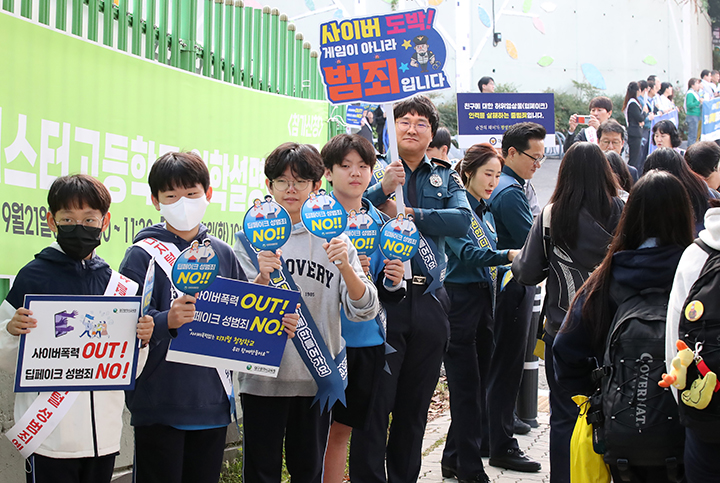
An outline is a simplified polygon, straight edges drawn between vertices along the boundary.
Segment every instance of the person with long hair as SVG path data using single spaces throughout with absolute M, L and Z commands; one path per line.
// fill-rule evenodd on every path
M 668 172 L 653 170 L 643 176 L 634 186 L 619 222 L 615 235 L 606 256 L 579 291 L 568 312 L 553 345 L 553 360 L 558 384 L 571 394 L 593 395 L 596 385 L 591 372 L 603 364 L 607 338 L 617 307 L 610 295 L 610 284 L 618 284 L 623 288 L 637 292 L 647 289 L 670 290 L 674 274 L 683 251 L 693 240 L 693 219 L 690 200 L 680 180 Z M 667 481 L 666 467 L 632 467 L 637 482 L 656 482 Z M 611 465 L 614 481 L 621 481 L 617 467 Z
M 684 155 L 685 160 L 690 168 L 705 181 L 711 191 L 710 192 L 712 198 L 720 198 L 720 195 L 716 193 L 720 185 L 720 173 L 719 169 L 720 157 L 720 147 L 715 142 L 707 141 L 701 141 L 688 148 Z
M 497 238 L 494 219 L 485 203 L 497 185 L 504 163 L 503 159 L 489 143 L 473 145 L 466 153 L 458 168 L 466 190 L 466 196 L 473 211 L 473 222 L 467 234 L 460 238 L 449 237 L 445 239 L 448 250 L 448 271 L 444 284 L 450 300 L 450 341 L 444 360 L 451 397 L 450 407 L 452 419 L 441 463 L 443 476 L 449 478 L 455 477 L 461 482 L 489 482 L 482 463 L 482 445 L 489 449 L 487 433 L 487 412 L 485 402 L 487 378 L 494 346 L 493 329 L 494 286 L 497 281 L 497 265 L 511 263 L 518 250 L 495 250 Z
M 685 188 L 691 201 L 695 228 L 694 235 L 704 228 L 704 216 L 709 206 L 708 201 L 710 197 L 707 187 L 700 178 L 691 170 L 681 155 L 673 149 L 667 148 L 661 148 L 654 151 L 647 159 L 644 168 L 644 173 L 657 169 L 669 172 L 677 177 L 681 182 Z
M 617 152 L 613 151 L 606 151 L 605 155 L 615 176 L 616 181 L 618 185 L 618 197 L 626 201 L 634 182 L 633 178 L 628 168 L 628 166 Z
M 644 119 L 643 109 L 638 99 L 640 89 L 637 82 L 629 82 L 624 100 L 623 109 L 627 124 L 629 152 L 629 164 L 633 166 L 640 171 L 642 166 L 641 152 L 642 134 Z
M 652 129 L 652 141 L 655 146 L 659 148 L 662 147 L 674 149 L 684 155 L 684 151 L 680 150 L 679 147 L 682 142 L 678 131 L 674 123 L 669 120 L 662 120 L 655 124 Z
M 535 221 L 521 252 L 512 263 L 513 275 L 520 284 L 535 286 L 547 278 L 547 293 L 545 335 L 545 361 L 552 361 L 553 342 L 578 287 L 582 285 L 596 266 L 601 262 L 620 218 L 624 203 L 618 198 L 615 177 L 602 150 L 597 145 L 587 142 L 575 143 L 567 152 L 560 165 L 556 187 L 549 203 Z M 572 396 L 557 385 L 552 364 L 546 363 L 545 368 L 550 390 L 551 417 L 550 445 L 551 483 L 570 483 L 570 440 L 577 415 L 577 407 L 571 400 Z M 544 228 L 549 225 L 549 241 Z

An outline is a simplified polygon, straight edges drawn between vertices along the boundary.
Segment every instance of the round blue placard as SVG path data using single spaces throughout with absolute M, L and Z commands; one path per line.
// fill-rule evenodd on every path
M 386 222 L 381 231 L 380 238 L 380 248 L 384 256 L 389 259 L 398 259 L 404 262 L 411 259 L 418 250 L 420 235 L 414 223 L 411 215 L 406 218 L 402 213 L 395 218 Z
M 260 250 L 268 250 L 273 251 L 284 245 L 291 236 L 292 228 L 292 223 L 289 215 L 285 209 L 271 198 L 273 196 L 267 195 L 264 200 L 255 199 L 252 206 L 245 215 L 243 222 L 243 230 L 249 241 L 254 247 Z
M 172 269 L 172 282 L 179 291 L 192 295 L 205 289 L 216 279 L 219 269 L 219 262 L 214 250 L 209 239 L 205 239 L 201 244 L 197 240 L 193 240 L 190 247 L 182 251 L 180 255 L 175 262 Z
M 320 189 L 317 193 L 311 192 L 308 198 L 303 205 L 301 212 L 302 221 L 305 227 L 313 234 L 328 241 L 344 232 L 347 224 L 347 215 L 343 207 L 333 196 L 326 194 L 325 189 Z
M 348 213 L 346 233 L 355 247 L 359 255 L 364 255 L 368 256 L 375 252 L 379 246 L 380 234 L 380 230 L 378 225 L 372 217 L 366 211 L 364 207 L 358 212 L 352 210 Z

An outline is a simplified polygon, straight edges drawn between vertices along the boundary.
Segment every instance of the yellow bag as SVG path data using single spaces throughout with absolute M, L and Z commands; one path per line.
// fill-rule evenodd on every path
M 571 398 L 577 404 L 580 409 L 572 435 L 570 449 L 570 461 L 571 483 L 608 483 L 612 480 L 609 468 L 604 462 L 602 455 L 595 453 L 592 440 L 593 430 L 592 425 L 587 423 L 586 418 L 587 413 L 590 406 L 588 397 L 583 395 L 577 395 Z

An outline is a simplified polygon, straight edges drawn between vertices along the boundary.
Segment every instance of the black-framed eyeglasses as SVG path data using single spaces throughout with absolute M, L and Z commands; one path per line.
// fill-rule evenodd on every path
M 73 218 L 64 217 L 55 219 L 55 223 L 59 231 L 72 232 L 78 224 L 88 231 L 102 227 L 103 218 L 88 217 L 81 220 L 77 220 Z
M 522 150 L 517 150 L 521 153 L 525 155 L 534 161 L 534 165 L 535 163 L 540 168 L 547 158 L 547 157 L 543 155 L 543 156 L 536 158 L 527 153 Z

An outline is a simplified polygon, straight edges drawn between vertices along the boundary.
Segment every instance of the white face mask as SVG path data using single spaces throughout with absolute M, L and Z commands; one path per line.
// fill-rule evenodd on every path
M 189 231 L 198 226 L 202 219 L 209 204 L 205 195 L 200 197 L 192 199 L 186 197 L 182 197 L 174 203 L 170 204 L 165 204 L 159 203 L 160 209 L 160 213 L 172 227 L 180 231 Z

